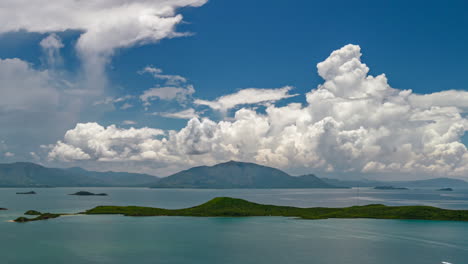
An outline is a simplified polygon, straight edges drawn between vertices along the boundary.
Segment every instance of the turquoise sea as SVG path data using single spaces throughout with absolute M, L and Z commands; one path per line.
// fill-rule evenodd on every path
M 468 263 L 468 223 L 444 221 L 348 219 L 306 220 L 278 217 L 224 218 L 165 217 L 83 216 L 69 216 L 51 220 L 21 224 L 8 222 L 30 209 L 46 212 L 78 212 L 100 205 L 135 205 L 171 208 L 181 208 L 200 204 L 218 196 L 237 197 L 260 203 L 306 207 L 322 206 L 339 207 L 358 204 L 381 203 L 389 205 L 429 205 L 454 209 L 468 209 L 468 190 L 457 190 L 453 192 L 441 192 L 429 189 L 403 190 L 344 189 L 216 190 L 123 188 L 58 188 L 36 189 L 37 195 L 16 195 L 16 191 L 27 191 L 31 189 L 0 188 L 0 207 L 7 207 L 9 211 L 0 211 L 0 263 L 198 263 L 202 264 L 241 263 L 390 264 L 400 263 L 423 264 L 438 264 L 445 262 L 456 264 Z M 66 195 L 80 190 L 109 193 L 107 197 L 83 197 Z

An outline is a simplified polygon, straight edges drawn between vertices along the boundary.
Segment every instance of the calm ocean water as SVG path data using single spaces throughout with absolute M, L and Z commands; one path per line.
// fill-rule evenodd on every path
M 468 263 L 468 223 L 441 221 L 345 219 L 315 220 L 301 220 L 278 217 L 226 218 L 158 217 L 88 216 L 70 216 L 51 220 L 22 224 L 6 222 L 30 209 L 53 212 L 78 212 L 99 205 L 137 205 L 170 208 L 180 208 L 200 204 L 214 197 L 223 196 L 237 197 L 260 203 L 306 207 L 322 206 L 339 207 L 358 204 L 381 203 L 391 205 L 422 204 L 454 209 L 468 209 L 468 190 L 457 190 L 453 192 L 440 192 L 428 189 L 416 190 L 376 190 L 361 188 L 359 192 L 355 189 L 328 190 L 324 189 L 240 190 L 189 190 L 130 188 L 65 188 L 35 189 L 38 195 L 16 195 L 16 191 L 25 191 L 25 189 L 2 188 L 0 192 L 0 207 L 7 207 L 9 211 L 0 211 L 0 263 L 204 263 L 264 263 L 387 264 L 402 263 L 423 264 L 448 262 L 455 264 Z M 109 193 L 107 197 L 82 197 L 66 195 L 80 190 Z

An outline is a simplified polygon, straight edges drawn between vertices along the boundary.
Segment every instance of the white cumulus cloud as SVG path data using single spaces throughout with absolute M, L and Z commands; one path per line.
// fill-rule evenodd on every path
M 66 133 L 64 140 L 56 143 L 48 156 L 65 160 L 71 158 L 61 154 L 62 144 L 79 151 L 72 154 L 84 158 L 87 154 L 91 160 L 119 160 L 148 161 L 158 165 L 161 171 L 174 170 L 200 164 L 210 164 L 231 159 L 256 162 L 288 170 L 347 173 L 382 173 L 449 176 L 465 177 L 468 172 L 468 150 L 460 139 L 468 129 L 464 97 L 467 93 L 463 91 L 449 91 L 423 95 L 414 93 L 410 90 L 400 90 L 390 87 L 384 74 L 373 76 L 369 75 L 369 69 L 361 60 L 360 46 L 348 45 L 332 53 L 325 61 L 317 65 L 319 74 L 325 82 L 306 94 L 307 105 L 292 103 L 282 107 L 269 104 L 264 114 L 245 108 L 239 109 L 232 120 L 224 120 L 217 122 L 207 119 L 192 118 L 180 131 L 170 131 L 166 134 L 158 133 L 148 133 L 151 129 L 119 129 L 114 126 L 104 128 L 97 124 L 81 124 Z M 208 103 L 215 109 L 228 109 L 237 105 L 279 100 L 288 95 L 290 88 L 286 86 L 281 93 L 262 90 L 269 95 L 262 97 L 262 91 L 257 89 L 238 92 Z M 129 136 L 124 140 L 109 131 L 118 131 Z
M 464 111 L 468 110 L 468 91 L 450 90 L 445 91 L 437 92 L 431 94 L 419 95 L 411 95 L 409 98 L 411 102 L 414 106 L 423 108 L 438 107 L 449 107 L 451 106 L 460 108 L 464 110 Z
M 65 161 L 95 159 L 103 161 L 116 160 L 120 160 L 134 157 L 138 157 L 145 148 L 145 143 L 154 141 L 156 136 L 165 134 L 162 130 L 150 128 L 146 128 L 135 129 L 137 128 L 122 129 L 118 128 L 114 125 L 104 127 L 96 123 L 80 123 L 73 129 L 66 132 L 63 142 L 59 141 L 54 146 L 50 146 L 49 158 L 54 159 L 60 159 Z

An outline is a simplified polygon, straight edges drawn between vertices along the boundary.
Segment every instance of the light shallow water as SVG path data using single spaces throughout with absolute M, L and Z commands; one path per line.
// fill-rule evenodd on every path
M 65 188 L 35 189 L 38 195 L 16 195 L 15 193 L 26 189 L 0 188 L 0 207 L 8 207 L 9 211 L 0 211 L 0 239 L 1 263 L 204 263 L 330 263 L 369 264 L 418 263 L 425 264 L 445 261 L 455 264 L 468 262 L 468 223 L 443 221 L 418 221 L 354 219 L 303 220 L 278 217 L 223 218 L 94 216 L 69 216 L 51 220 L 22 224 L 5 222 L 21 215 L 25 211 L 31 209 L 54 212 L 78 212 L 100 205 L 137 205 L 170 208 L 180 208 L 200 204 L 214 197 L 221 196 L 240 197 L 254 202 L 305 207 L 324 206 L 342 207 L 357 204 L 382 203 L 390 205 L 424 204 L 447 208 L 468 209 L 468 189 L 445 193 L 432 190 L 395 190 L 389 191 L 366 189 L 360 189 L 358 198 L 356 189 L 329 190 L 325 189 L 239 190 L 187 190 L 131 188 L 84 188 L 88 191 L 109 193 L 107 197 L 80 197 L 67 195 L 83 188 Z

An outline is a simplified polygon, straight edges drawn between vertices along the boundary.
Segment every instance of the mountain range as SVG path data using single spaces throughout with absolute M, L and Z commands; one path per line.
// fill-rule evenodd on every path
M 235 188 L 339 188 L 387 186 L 414 188 L 428 187 L 433 188 L 468 188 L 468 182 L 459 179 L 443 178 L 438 178 L 426 180 L 404 181 L 347 180 L 343 180 L 327 178 L 320 178 L 312 174 L 297 176 L 292 176 L 278 169 L 251 163 L 230 161 L 212 166 L 202 166 L 196 167 L 176 173 L 167 177 L 161 178 L 146 174 L 109 171 L 105 172 L 89 171 L 78 167 L 70 168 L 48 168 L 34 163 L 20 162 L 5 164 L 0 164 L 0 187 L 132 187 L 175 188 L 216 188 L 220 189 Z
M 55 168 L 48 168 L 37 164 L 25 162 L 17 162 L 8 164 L 0 164 L 0 187 L 78 187 L 85 186 L 108 187 L 127 187 L 150 186 L 156 183 L 159 178 L 150 175 L 134 173 L 118 172 L 102 172 L 88 171 L 78 167 L 65 169 Z

